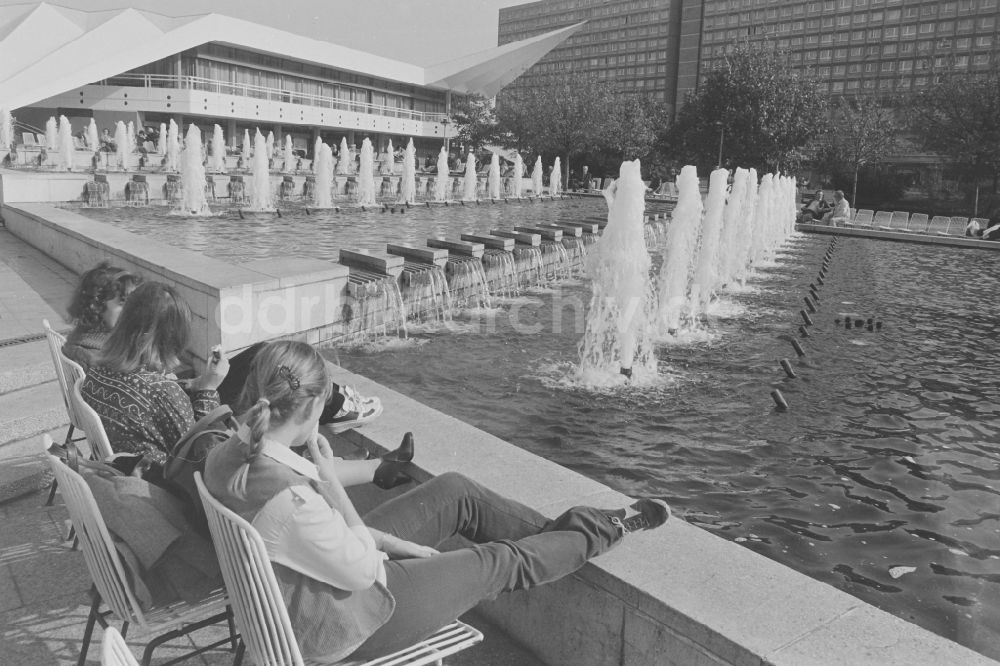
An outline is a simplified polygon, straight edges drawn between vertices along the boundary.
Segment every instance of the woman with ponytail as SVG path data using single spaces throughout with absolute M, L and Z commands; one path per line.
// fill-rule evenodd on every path
M 499 495 L 456 473 L 443 474 L 376 508 L 362 519 L 346 494 L 338 469 L 343 463 L 333 457 L 328 442 L 318 435 L 319 419 L 330 390 L 326 367 L 318 353 L 305 343 L 285 341 L 268 344 L 255 356 L 244 391 L 244 404 L 251 405 L 237 434 L 211 451 L 205 463 L 205 485 L 216 498 L 254 525 L 265 543 L 305 661 L 331 664 L 347 658 L 365 660 L 391 653 L 425 637 L 480 603 L 502 592 L 528 588 L 559 579 L 619 543 L 627 532 L 660 526 L 670 517 L 669 507 L 661 500 L 643 499 L 632 505 L 634 512 L 575 507 L 550 522 L 536 512 Z M 438 544 L 458 534 L 474 542 L 474 546 L 439 553 Z M 294 454 L 291 448 L 306 444 L 313 462 Z

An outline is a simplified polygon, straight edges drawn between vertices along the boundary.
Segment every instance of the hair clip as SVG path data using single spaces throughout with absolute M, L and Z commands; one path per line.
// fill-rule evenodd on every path
M 298 390 L 300 386 L 300 381 L 292 372 L 288 366 L 281 365 L 278 370 L 278 375 L 286 381 L 292 391 Z

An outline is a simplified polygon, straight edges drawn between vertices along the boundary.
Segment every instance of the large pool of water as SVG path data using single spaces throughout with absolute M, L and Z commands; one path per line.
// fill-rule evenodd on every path
M 796 337 L 802 303 L 830 238 L 800 235 L 740 293 L 727 294 L 711 312 L 704 331 L 658 347 L 662 380 L 649 387 L 594 390 L 579 384 L 574 372 L 590 285 L 580 279 L 524 294 L 493 309 L 464 313 L 448 325 L 411 326 L 409 339 L 325 352 L 343 365 L 511 442 L 629 494 L 666 497 L 684 519 L 995 658 L 1000 658 L 1000 399 L 996 285 L 1000 284 L 1000 264 L 995 253 L 847 238 L 841 240 L 832 261 L 803 359 L 797 359 L 789 340 Z M 605 214 L 601 199 L 556 202 L 413 208 L 404 213 L 359 212 L 270 215 L 179 218 L 162 209 L 82 209 L 83 214 L 165 242 L 233 262 L 287 254 L 335 259 L 340 247 L 382 249 L 388 240 L 423 244 L 426 237 Z M 844 317 L 882 321 L 882 330 L 844 329 Z M 787 412 L 775 411 L 768 393 L 779 387 L 791 406 Z M 786 379 L 777 362 L 789 358 L 799 378 Z
M 708 322 L 707 332 L 658 349 L 663 383 L 647 388 L 591 390 L 576 383 L 573 372 L 582 325 L 576 318 L 590 294 L 585 281 L 530 293 L 495 310 L 471 313 L 446 328 L 412 329 L 410 341 L 329 351 L 342 365 L 511 442 L 629 494 L 664 496 L 684 519 L 993 657 L 1000 657 L 1000 436 L 1000 367 L 995 290 L 1000 281 L 1000 266 L 994 253 L 844 238 L 836 250 L 801 361 L 791 347 L 808 283 L 814 280 L 829 238 L 800 237 L 742 293 L 727 295 Z M 882 321 L 881 331 L 843 327 L 844 316 Z M 778 386 L 791 406 L 786 413 L 776 412 L 768 392 Z M 799 378 L 786 380 L 777 360 L 789 358 Z
M 346 209 L 341 212 L 311 209 L 308 216 L 300 204 L 283 205 L 281 219 L 272 213 L 260 214 L 247 212 L 242 220 L 235 212 L 220 208 L 218 217 L 189 217 L 172 214 L 169 208 L 162 206 L 143 208 L 116 207 L 110 208 L 74 208 L 75 212 L 167 244 L 195 251 L 232 263 L 284 255 L 312 257 L 336 261 L 340 248 L 362 248 L 384 251 L 387 242 L 404 242 L 424 246 L 427 238 L 441 236 L 456 240 L 461 233 L 488 233 L 490 229 L 551 222 L 607 214 L 603 199 L 576 198 L 565 200 L 515 203 L 415 206 L 400 212 L 382 212 L 375 210 Z

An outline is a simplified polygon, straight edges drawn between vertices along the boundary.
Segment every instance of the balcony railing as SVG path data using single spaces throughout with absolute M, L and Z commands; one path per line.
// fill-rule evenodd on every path
M 142 74 L 124 74 L 96 82 L 95 85 L 150 88 L 187 89 L 259 99 L 283 103 L 304 105 L 427 122 L 440 122 L 444 116 L 443 112 L 433 113 L 415 111 L 408 109 L 374 104 L 280 89 L 236 83 L 193 76 L 185 76 Z

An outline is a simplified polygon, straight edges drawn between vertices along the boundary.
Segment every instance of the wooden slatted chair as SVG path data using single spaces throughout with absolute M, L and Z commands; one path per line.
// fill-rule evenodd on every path
M 115 627 L 108 627 L 104 632 L 104 636 L 102 642 L 101 666 L 140 666 L 131 653 L 124 639 Z
M 207 516 L 209 528 L 219 558 L 226 587 L 232 601 L 236 624 L 241 633 L 242 645 L 249 651 L 252 661 L 259 666 L 303 666 L 303 660 L 263 540 L 251 524 L 224 506 L 209 493 L 199 472 L 195 472 L 194 477 Z M 433 663 L 441 664 L 443 658 L 483 641 L 481 632 L 456 620 L 428 638 L 404 650 L 368 662 L 363 666 L 417 666 Z
M 71 519 L 76 530 L 93 584 L 91 591 L 92 603 L 85 630 L 78 666 L 85 664 L 95 624 L 108 628 L 108 615 L 114 616 L 123 623 L 121 632 L 125 634 L 131 624 L 136 624 L 145 633 L 154 634 L 144 650 L 142 666 L 149 666 L 155 647 L 193 631 L 224 621 L 229 621 L 229 637 L 194 651 L 186 656 L 194 656 L 228 643 L 235 649 L 237 641 L 227 597 L 222 589 L 217 590 L 205 599 L 193 605 L 182 601 L 142 610 L 133 592 L 123 564 L 90 487 L 80 474 L 49 451 L 54 444 L 48 435 L 43 435 L 42 441 L 46 458 L 61 487 Z M 102 601 L 110 610 L 100 611 Z
M 854 219 L 854 225 L 861 227 L 872 227 L 873 221 L 874 211 L 869 209 L 859 209 Z
M 877 211 L 874 216 L 872 226 L 885 230 L 891 230 L 890 224 L 892 213 L 887 211 Z
M 916 213 L 910 217 L 908 226 L 907 226 L 906 230 L 913 233 L 922 233 L 928 227 L 928 214 Z

